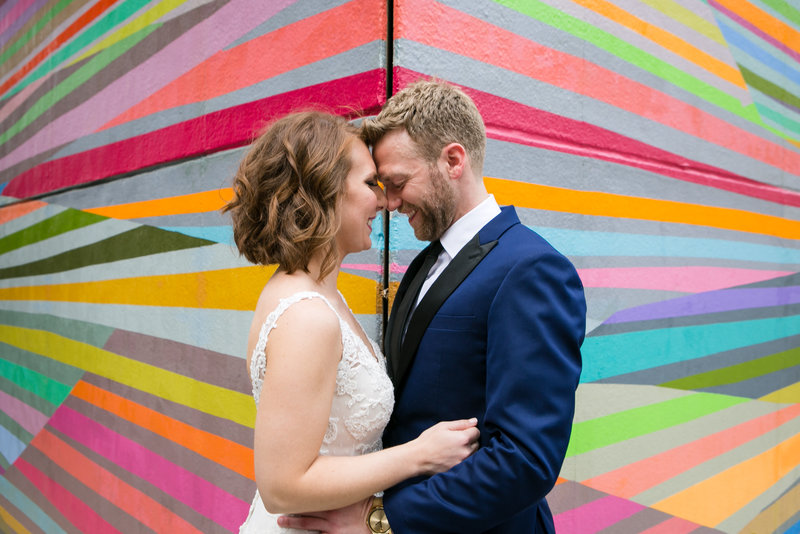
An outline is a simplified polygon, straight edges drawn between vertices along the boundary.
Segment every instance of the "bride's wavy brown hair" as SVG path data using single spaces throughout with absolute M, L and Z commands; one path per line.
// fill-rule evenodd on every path
M 335 269 L 338 260 L 335 239 L 340 223 L 338 208 L 346 177 L 351 168 L 350 153 L 352 142 L 358 138 L 358 129 L 341 117 L 317 111 L 307 111 L 288 115 L 274 122 L 256 139 L 243 159 L 233 180 L 234 198 L 221 209 L 231 214 L 234 240 L 241 254 L 252 263 L 264 265 L 278 264 L 289 273 L 299 270 L 307 272 L 310 259 L 321 250 L 323 255 L 320 273 L 320 280 Z

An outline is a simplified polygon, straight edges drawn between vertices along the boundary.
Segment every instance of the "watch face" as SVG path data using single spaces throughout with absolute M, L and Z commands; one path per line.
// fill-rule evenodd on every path
M 388 520 L 384 511 L 383 508 L 377 508 L 372 510 L 369 517 L 369 527 L 372 532 L 379 533 L 385 533 L 389 531 L 389 527 Z

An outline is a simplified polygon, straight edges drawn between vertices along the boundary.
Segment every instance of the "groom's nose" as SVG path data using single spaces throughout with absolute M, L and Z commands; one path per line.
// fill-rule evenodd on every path
M 386 188 L 385 193 L 387 201 L 387 210 L 392 211 L 397 210 L 402 204 L 402 200 L 397 192 L 393 191 L 392 188 Z

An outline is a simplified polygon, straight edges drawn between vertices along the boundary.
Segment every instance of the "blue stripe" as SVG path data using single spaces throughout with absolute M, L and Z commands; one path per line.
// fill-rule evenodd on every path
M 66 534 L 64 530 L 16 487 L 4 478 L 0 477 L 0 493 L 12 504 L 17 508 L 43 531 L 49 534 Z
M 734 28 L 725 23 L 722 17 L 718 17 L 717 21 L 725 39 L 730 45 L 734 46 L 755 60 L 777 72 L 796 83 L 800 85 L 800 71 L 791 68 L 790 65 L 775 57 L 742 35 Z
M 589 337 L 583 342 L 582 353 L 584 365 L 580 382 L 590 382 L 623 374 L 703 357 L 725 351 L 766 342 L 794 335 L 800 334 L 800 322 L 796 316 L 787 317 L 641 331 L 613 335 Z
M 26 447 L 26 444 L 20 440 L 17 436 L 13 435 L 6 427 L 0 425 L 0 454 L 6 459 L 8 464 L 13 464 Z

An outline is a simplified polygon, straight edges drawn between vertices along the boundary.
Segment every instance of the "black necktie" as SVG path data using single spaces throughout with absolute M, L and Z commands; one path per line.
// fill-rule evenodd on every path
M 431 243 L 424 261 L 421 267 L 414 277 L 409 285 L 399 309 L 400 317 L 405 319 L 403 325 L 401 341 L 405 334 L 410 319 L 410 315 L 414 312 L 410 311 L 416 301 L 422 286 L 430 270 L 436 261 L 443 248 L 439 240 L 436 240 Z

